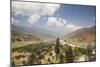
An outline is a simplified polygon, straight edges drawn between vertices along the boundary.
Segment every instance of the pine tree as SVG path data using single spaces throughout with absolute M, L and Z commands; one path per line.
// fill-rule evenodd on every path
M 59 39 L 58 37 L 56 41 L 55 50 L 56 54 L 59 54 L 60 50 L 59 48 L 60 44 Z
M 74 57 L 73 53 L 72 48 L 71 46 L 68 46 L 68 49 L 66 51 L 66 59 L 67 63 L 73 63 L 74 59 Z

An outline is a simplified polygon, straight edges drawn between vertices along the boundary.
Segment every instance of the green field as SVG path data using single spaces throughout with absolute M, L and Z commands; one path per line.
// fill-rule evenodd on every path
M 12 48 L 16 48 L 26 46 L 33 43 L 32 41 L 23 41 L 19 42 L 13 42 L 12 44 Z

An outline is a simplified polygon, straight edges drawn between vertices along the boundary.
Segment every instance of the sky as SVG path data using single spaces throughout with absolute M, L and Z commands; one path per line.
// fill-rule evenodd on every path
M 96 11 L 96 7 L 94 6 L 79 5 L 65 4 L 59 4 L 45 3 L 29 2 L 12 1 L 12 13 L 11 18 L 12 22 L 11 23 L 15 25 L 23 26 L 36 27 L 47 29 L 53 31 L 59 31 L 63 33 L 68 32 L 70 32 L 81 28 L 90 27 L 95 25 Z

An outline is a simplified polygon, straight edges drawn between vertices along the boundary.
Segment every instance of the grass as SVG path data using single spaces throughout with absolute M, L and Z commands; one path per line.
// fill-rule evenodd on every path
M 23 41 L 19 42 L 13 42 L 12 44 L 12 48 L 16 48 L 26 46 L 33 43 L 32 41 Z

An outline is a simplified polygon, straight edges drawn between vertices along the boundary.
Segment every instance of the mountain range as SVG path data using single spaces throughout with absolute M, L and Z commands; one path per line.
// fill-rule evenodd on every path
M 65 40 L 70 39 L 74 39 L 83 40 L 92 41 L 96 40 L 96 26 L 91 26 L 93 27 L 85 28 L 81 28 L 72 32 L 71 33 L 64 36 L 64 38 Z
M 11 28 L 13 32 L 17 32 L 18 34 L 18 32 L 26 34 L 30 34 L 35 36 L 36 39 L 36 37 L 45 38 L 56 38 L 58 35 L 60 38 L 59 32 L 56 32 L 52 31 L 42 28 L 36 27 L 32 27 L 20 26 L 12 25 L 12 28 Z M 65 37 L 62 38 L 67 39 L 73 39 L 86 40 L 94 41 L 96 38 L 96 26 L 90 26 L 92 27 L 85 28 L 81 28 L 70 33 L 69 34 L 65 33 L 67 35 L 61 35 Z
M 58 33 L 54 32 L 44 29 L 45 28 L 34 27 L 22 26 L 12 25 L 11 31 L 12 30 L 14 32 L 18 32 L 16 33 L 20 32 L 21 33 L 34 35 L 39 37 L 50 38 L 54 38 L 57 34 Z

